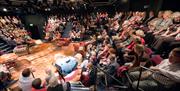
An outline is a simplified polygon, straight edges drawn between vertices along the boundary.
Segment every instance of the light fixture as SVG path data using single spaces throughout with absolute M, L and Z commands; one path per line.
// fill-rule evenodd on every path
M 2 9 L 4 10 L 2 11 L 7 12 L 7 9 L 5 8 Z
M 32 27 L 33 25 L 34 24 L 30 24 L 28 25 Z

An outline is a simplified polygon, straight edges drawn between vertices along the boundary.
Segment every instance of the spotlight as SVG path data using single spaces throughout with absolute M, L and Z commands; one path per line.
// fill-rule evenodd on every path
M 5 8 L 2 9 L 4 10 L 2 11 L 7 12 L 7 9 Z
M 32 27 L 33 25 L 34 24 L 30 24 L 28 25 Z
M 144 9 L 145 9 L 149 8 L 149 5 L 144 5 Z

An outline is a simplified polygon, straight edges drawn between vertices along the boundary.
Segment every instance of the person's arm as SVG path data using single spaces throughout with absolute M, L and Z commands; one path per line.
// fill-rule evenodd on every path
M 172 80 L 178 82 L 180 82 L 180 70 L 175 72 L 166 70 L 164 69 L 159 69 L 160 72 L 164 75 L 168 77 Z
M 178 27 L 176 32 L 170 33 L 172 34 L 167 35 L 167 37 L 170 37 L 178 34 L 179 32 L 180 34 L 180 27 Z
M 153 33 L 155 35 L 159 34 L 160 33 L 166 29 L 162 28 L 158 31 Z
M 170 32 L 169 27 L 166 32 L 160 36 L 167 36 L 167 35 L 169 32 L 169 30 Z
M 106 53 L 109 48 L 106 46 L 104 47 L 102 52 L 100 52 L 99 56 L 101 56 L 105 53 Z

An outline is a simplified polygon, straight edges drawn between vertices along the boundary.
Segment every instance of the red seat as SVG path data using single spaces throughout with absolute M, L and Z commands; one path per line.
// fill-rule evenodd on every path
M 148 55 L 151 55 L 153 52 L 150 48 L 146 48 L 145 50 Z
M 156 65 L 160 64 L 163 59 L 163 57 L 162 59 L 160 55 L 153 55 L 150 60 L 152 61 L 154 65 Z

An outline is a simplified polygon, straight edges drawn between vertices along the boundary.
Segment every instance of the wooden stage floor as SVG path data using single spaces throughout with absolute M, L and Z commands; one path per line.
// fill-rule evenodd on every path
M 16 62 L 17 64 L 17 65 L 12 71 L 13 77 L 17 79 L 20 75 L 23 69 L 30 67 L 34 69 L 36 71 L 34 72 L 33 72 L 36 78 L 41 78 L 43 81 L 46 75 L 45 72 L 45 69 L 49 68 L 53 70 L 55 70 L 54 66 L 53 65 L 54 60 L 55 62 L 54 57 L 54 55 L 58 53 L 66 56 L 73 56 L 75 53 L 74 47 L 73 45 L 77 43 L 70 43 L 68 46 L 58 47 L 52 43 L 44 43 L 42 44 L 36 45 L 30 48 L 30 50 L 31 54 L 21 55 L 23 56 L 18 56 Z M 6 59 L 8 54 L 6 54 L 2 56 L 0 58 L 1 61 Z M 71 81 L 75 81 L 79 79 L 80 77 L 80 75 L 73 80 Z M 10 55 L 14 55 L 17 56 L 13 53 Z

